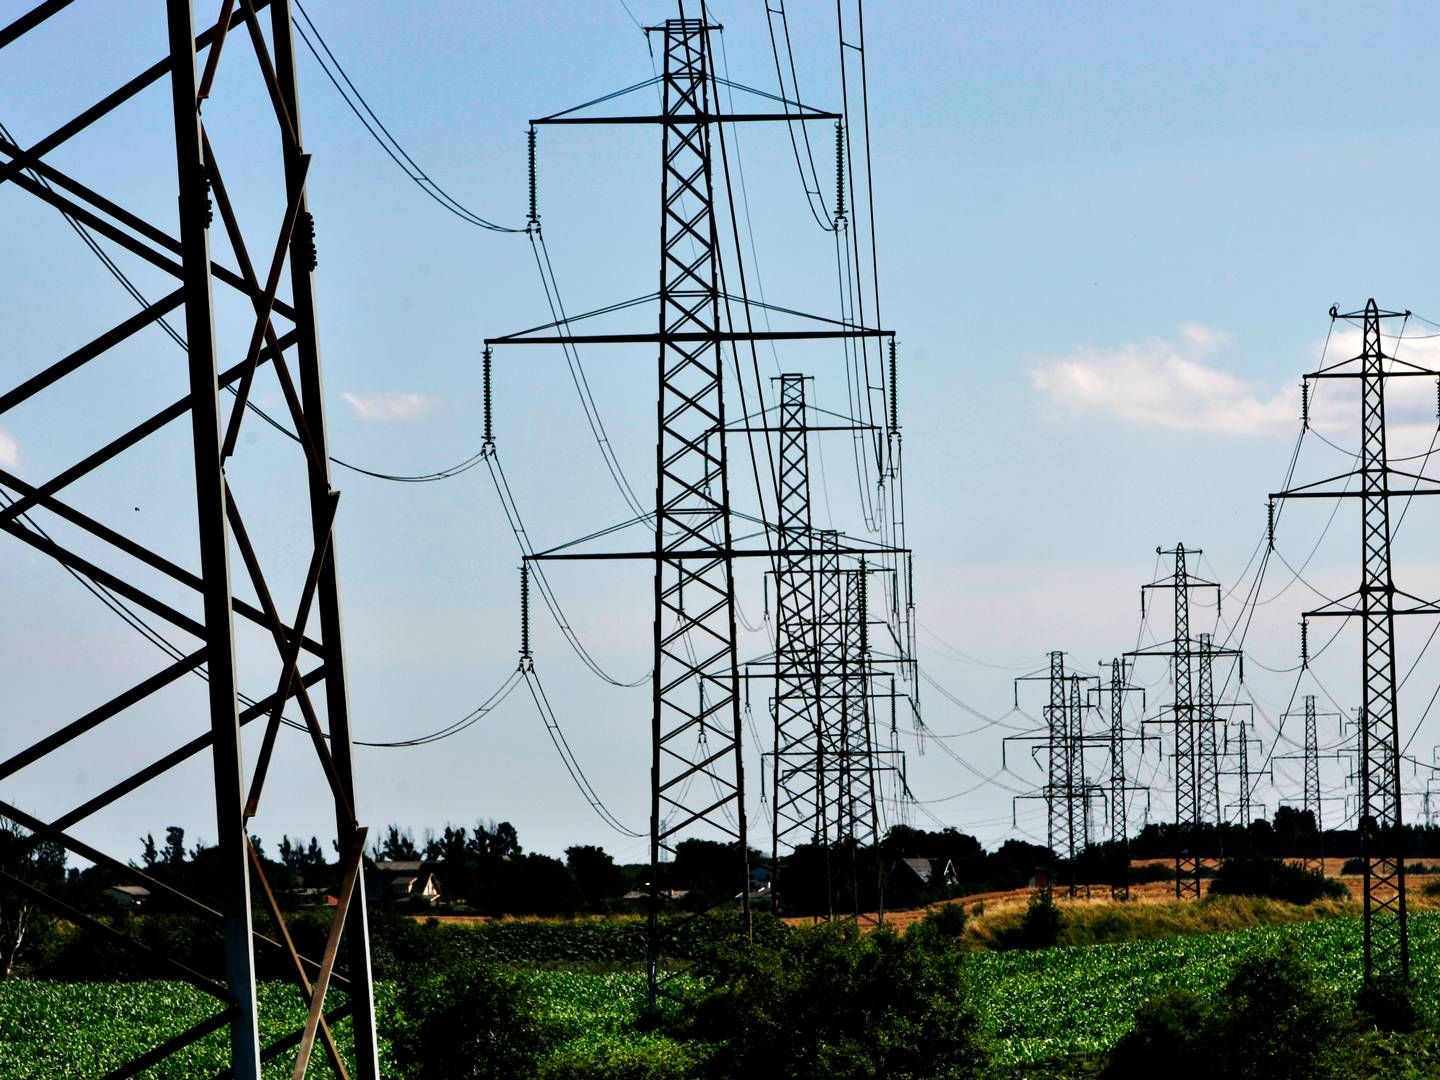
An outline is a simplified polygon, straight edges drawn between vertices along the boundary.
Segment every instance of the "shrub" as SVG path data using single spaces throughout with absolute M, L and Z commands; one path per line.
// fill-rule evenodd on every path
M 1148 1001 L 1137 1009 L 1133 1029 L 1119 1040 L 1110 1055 L 1105 1076 L 1114 1080 L 1147 1074 L 1156 1062 L 1163 1062 L 1170 1080 L 1190 1080 L 1204 1076 L 1222 1076 L 1230 1080 L 1330 1080 L 1349 1075 L 1355 1049 L 1354 1029 L 1337 1000 L 1319 984 L 1312 970 L 1291 950 L 1269 948 L 1239 958 L 1223 990 L 1211 1001 L 1179 989 Z
M 1065 921 L 1049 890 L 1041 890 L 1032 894 L 1025 913 L 1018 926 L 1003 929 L 997 935 L 996 947 L 1003 949 L 1019 948 L 1026 949 L 1039 949 L 1052 947 L 1057 944 Z
M 1238 960 L 1214 1010 L 1212 1045 L 1217 1051 L 1216 1074 L 1240 1080 L 1321 1080 L 1348 1075 L 1347 1066 L 1353 1054 L 1354 1033 L 1345 1011 L 1292 949 L 1259 950 Z
M 704 1054 L 688 1045 L 664 1039 L 636 1044 L 566 1047 L 547 1058 L 537 1075 L 537 1080 L 690 1080 L 704 1071 Z
M 941 905 L 930 909 L 920 921 L 911 925 L 906 932 L 906 939 L 913 939 L 916 943 L 936 947 L 955 947 L 964 933 L 966 924 L 964 907 L 958 903 Z
M 1343 863 L 1341 869 L 1341 875 L 1360 875 L 1364 873 L 1365 866 L 1362 859 L 1357 857 L 1346 859 Z
M 1227 859 L 1222 863 L 1209 888 L 1210 894 L 1264 897 L 1299 904 L 1307 904 L 1323 898 L 1342 898 L 1348 896 L 1348 891 L 1342 883 L 1305 870 L 1276 858 L 1257 855 L 1246 855 Z
M 1150 1074 L 1157 1062 L 1164 1062 L 1168 1080 L 1196 1080 L 1211 1070 L 1202 1047 L 1211 1019 L 1211 1007 L 1208 1001 L 1187 990 L 1173 990 L 1141 1004 L 1136 1010 L 1134 1027 L 1119 1040 L 1112 1051 L 1104 1075 L 1108 1079 L 1121 1080 Z
M 1425 883 L 1422 889 L 1423 894 L 1428 897 L 1435 897 L 1440 896 L 1440 880 L 1434 880 Z
M 710 1074 L 720 1078 L 767 1076 L 849 1078 L 884 1076 L 893 1080 L 932 1080 L 978 1076 L 985 1059 L 976 1013 L 969 1003 L 962 958 L 955 950 L 938 950 L 884 928 L 863 936 L 853 924 L 827 924 L 794 932 L 777 948 L 724 946 L 698 961 L 693 972 L 701 977 L 688 1016 L 672 1022 L 676 1034 L 690 1041 L 715 1045 Z
M 1424 1019 L 1410 987 L 1397 976 L 1380 976 L 1357 992 L 1355 1003 L 1356 1018 L 1367 1027 L 1385 1032 L 1412 1033 L 1424 1025 Z
M 384 1033 L 391 1042 L 392 1058 L 401 1075 L 414 1080 L 504 1080 L 535 1075 L 541 1058 L 552 1048 L 560 1033 L 554 1023 L 544 1020 L 535 992 L 527 980 L 487 963 L 456 963 L 434 974 L 421 975 L 413 969 L 402 981 L 394 1006 L 384 1015 Z

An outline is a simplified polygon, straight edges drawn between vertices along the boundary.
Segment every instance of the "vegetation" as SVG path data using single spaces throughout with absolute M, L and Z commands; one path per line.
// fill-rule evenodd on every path
M 951 948 L 934 949 L 925 934 L 902 937 L 887 929 L 862 934 L 853 923 L 820 925 L 788 935 L 779 948 L 748 949 L 731 945 L 717 949 L 697 962 L 689 1008 L 667 1027 L 680 1039 L 713 1047 L 708 1074 L 721 1079 L 757 1076 L 852 1078 L 885 1077 L 903 1080 L 978 1076 L 986 1059 L 961 955 Z
M 1252 854 L 1226 859 L 1221 865 L 1209 887 L 1209 894 L 1261 897 L 1285 901 L 1294 904 L 1308 904 L 1321 899 L 1340 899 L 1349 895 L 1343 883 L 1269 856 Z

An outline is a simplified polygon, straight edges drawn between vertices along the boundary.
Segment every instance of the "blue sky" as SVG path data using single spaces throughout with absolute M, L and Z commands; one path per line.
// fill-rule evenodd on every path
M 1298 376 L 1320 357 L 1331 303 L 1356 309 L 1367 297 L 1438 320 L 1432 186 L 1440 155 L 1430 129 L 1440 76 L 1429 56 L 1440 13 L 1399 4 L 869 4 L 866 27 L 884 322 L 900 334 L 908 514 L 926 670 L 974 709 L 1012 725 L 1010 680 L 1061 647 L 1086 668 L 1136 643 L 1139 586 L 1152 578 L 1157 544 L 1204 547 L 1205 573 L 1233 587 L 1264 528 L 1266 494 L 1281 485 L 1298 428 Z M 425 199 L 384 157 L 302 50 L 302 103 L 320 258 L 318 283 L 333 452 L 387 472 L 423 473 L 468 457 L 480 444 L 480 340 L 549 319 L 526 239 L 474 230 Z M 505 224 L 523 222 L 525 121 L 651 75 L 647 45 L 620 3 L 312 3 L 306 8 L 375 110 L 427 172 L 469 207 Z M 427 732 L 463 715 L 504 680 L 517 648 L 517 551 L 483 469 L 441 483 L 401 486 L 343 473 L 339 544 L 356 734 L 382 740 Z M 362 817 L 376 825 L 512 820 L 527 846 L 552 852 L 585 840 L 638 859 L 643 845 L 610 835 L 572 788 L 523 692 L 464 735 L 425 749 L 358 751 Z M 654 288 L 658 151 L 653 130 L 570 129 L 540 136 L 540 212 L 567 306 L 582 311 Z M 159 655 L 45 561 L 12 544 L 0 567 L 8 615 L 0 640 L 13 746 L 65 721 L 159 665 Z M 558 354 L 530 350 L 497 357 L 496 425 L 503 459 L 536 544 L 556 543 L 625 518 Z M 130 301 L 48 207 L 0 185 L 7 258 L 0 267 L 6 378 L 13 382 L 130 313 Z M 39 137 L 165 51 L 159 9 L 112 21 L 79 3 L 0 56 L 0 119 L 23 143 Z M 160 334 L 139 338 L 80 380 L 0 420 L 0 462 L 34 481 L 173 394 L 184 374 L 179 351 Z M 770 300 L 829 314 L 836 306 L 830 239 L 811 220 L 782 128 L 737 134 L 754 245 L 748 269 Z M 536 625 L 537 666 L 596 788 L 633 827 L 647 816 L 648 694 L 597 684 L 543 620 Z M 67 146 L 54 161 L 167 227 L 173 226 L 173 163 L 163 85 Z M 158 699 L 128 730 L 96 734 L 41 773 L 6 784 L 20 804 L 51 814 L 197 729 L 200 685 Z M 276 227 L 275 151 L 254 66 L 240 46 L 228 53 L 205 118 L 260 253 Z M 73 491 L 76 504 L 193 564 L 180 432 Z M 557 570 L 553 580 L 579 632 L 603 663 L 629 680 L 648 666 L 648 588 L 642 571 Z M 642 350 L 593 350 L 583 360 L 621 462 L 643 492 L 653 469 L 653 358 Z M 1296 686 L 1291 666 L 1307 587 L 1273 564 L 1247 639 L 1249 690 L 1273 720 Z M 304 569 L 287 534 L 284 442 L 251 422 L 231 476 L 290 598 Z M 138 835 L 176 821 L 207 838 L 203 767 L 98 816 L 82 834 L 131 855 Z M 839 106 L 833 7 L 791 0 L 790 17 L 804 98 L 821 107 Z M 929 810 L 992 844 L 1010 833 L 1010 793 L 1040 779 L 1012 759 L 1013 771 Z M 327 828 L 298 737 L 256 828 L 266 838 Z M 763 4 L 716 2 L 730 78 L 774 89 Z M 1359 524 L 1343 506 L 1303 575 L 1330 596 L 1353 588 Z M 1423 596 L 1440 586 L 1440 564 L 1423 540 L 1435 514 L 1417 503 L 1397 541 L 1397 580 Z M 916 797 L 937 800 L 975 786 L 976 778 L 933 749 L 909 766 Z M 855 525 L 854 466 L 838 443 L 822 452 L 833 521 Z M 842 407 L 838 359 L 815 347 L 777 355 L 775 364 L 814 373 L 821 406 Z M 1280 551 L 1299 569 L 1324 529 L 1330 508 L 1305 507 L 1282 520 Z M 1315 669 L 1341 706 L 1357 704 L 1353 629 Z M 1000 766 L 999 724 L 950 743 L 985 777 Z M 1401 696 L 1407 734 L 1426 708 L 1440 671 L 1427 654 Z M 972 731 L 979 722 L 924 687 L 925 719 L 940 734 Z M 1354 445 L 1353 412 L 1338 395 L 1316 405 L 1317 425 L 1343 446 Z M 1344 458 L 1309 439 L 1296 468 L 1302 480 L 1342 471 Z M 1428 389 L 1406 406 L 1398 444 L 1426 449 Z M 244 313 L 217 294 L 223 336 L 246 338 Z M 259 647 L 241 646 L 253 693 L 268 679 Z M 1420 653 L 1429 625 L 1404 628 L 1401 666 Z M 743 583 L 742 608 L 753 623 L 762 607 L 758 579 Z M 1163 701 L 1166 675 L 1153 661 L 1137 675 Z M 667 5 L 628 0 L 641 22 L 663 20 Z M 1427 720 L 1413 746 L 1428 761 L 1434 724 Z M 137 267 L 136 282 L 156 296 L 165 281 Z M 1278 795 L 1290 797 L 1299 775 L 1280 771 Z M 1168 814 L 1161 768 L 1152 812 Z M 1034 833 L 1041 819 L 1028 803 L 1019 824 Z M 27 5 L 0 3 L 0 22 Z M 1415 360 L 1435 342 L 1406 343 Z

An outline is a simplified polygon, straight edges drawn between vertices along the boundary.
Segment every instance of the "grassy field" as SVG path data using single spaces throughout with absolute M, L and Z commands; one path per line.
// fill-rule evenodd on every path
M 1103 1053 L 1127 1028 L 1135 1006 L 1148 997 L 1177 986 L 1206 994 L 1222 985 L 1232 960 L 1256 946 L 1291 941 L 1338 993 L 1351 994 L 1360 979 L 1360 926 L 1355 917 L 1337 917 L 1308 922 L 1031 952 L 976 952 L 967 959 L 984 1025 L 994 1038 L 997 1064 L 1010 1076 L 1030 1075 L 1027 1068 Z M 68 984 L 14 981 L 0 984 L 0 1075 L 11 1077 L 97 1077 L 138 1049 L 161 1041 L 213 1012 L 213 1003 L 187 987 L 172 983 Z M 571 1035 L 558 1054 L 578 1054 L 602 1046 L 640 1050 L 661 1040 L 659 1036 L 636 1034 L 631 1026 L 645 995 L 641 973 L 586 974 L 563 971 L 534 971 L 547 1010 Z M 1412 969 L 1422 999 L 1440 1006 L 1440 912 L 1411 917 Z M 304 1018 L 293 986 L 270 983 L 262 990 L 262 1017 L 271 1036 L 298 1027 Z M 212 1035 L 152 1075 L 182 1077 L 209 1074 L 223 1062 L 223 1036 Z M 272 1064 L 275 1075 L 290 1075 L 283 1055 Z

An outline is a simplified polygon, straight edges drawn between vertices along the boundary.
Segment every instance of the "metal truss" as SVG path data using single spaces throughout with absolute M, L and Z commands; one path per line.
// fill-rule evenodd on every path
M 1196 692 L 1196 653 L 1205 659 L 1201 672 L 1209 679 L 1210 665 L 1217 656 L 1239 656 L 1238 650 L 1218 649 L 1208 643 L 1202 654 L 1190 630 L 1190 594 L 1197 589 L 1214 589 L 1218 604 L 1219 586 L 1190 574 L 1186 558 L 1202 554 L 1199 549 L 1186 549 L 1182 543 L 1172 550 L 1157 549 L 1157 554 L 1173 556 L 1174 570 L 1169 577 L 1142 587 L 1142 601 L 1147 590 L 1169 590 L 1173 592 L 1174 634 L 1170 647 L 1127 651 L 1126 657 L 1165 656 L 1173 661 L 1174 696 L 1169 718 L 1157 717 L 1152 721 L 1174 728 L 1177 848 L 1175 861 L 1177 899 L 1199 898 L 1201 873 L 1204 863 L 1199 849 L 1198 825 L 1207 821 L 1218 825 L 1218 786 L 1213 798 L 1213 816 L 1203 816 L 1212 801 L 1201 795 L 1212 786 L 1201 750 L 1214 742 L 1202 743 L 1198 732 L 1217 723 L 1212 690 L 1207 704 L 1205 683 L 1198 703 Z M 1218 762 L 1214 779 L 1218 785 Z
M 1125 661 L 1117 657 L 1111 661 L 1109 681 L 1103 692 L 1108 693 L 1110 714 L 1109 741 L 1110 773 L 1109 783 L 1111 840 L 1117 857 L 1117 875 L 1111 884 L 1112 899 L 1129 899 L 1129 859 L 1128 794 L 1133 791 L 1148 790 L 1144 786 L 1132 783 L 1127 772 L 1126 747 L 1129 742 L 1140 741 L 1143 749 L 1144 736 L 1132 736 L 1126 731 L 1124 721 L 1124 698 L 1127 693 L 1140 693 L 1144 711 L 1144 688 L 1128 684 L 1128 669 Z
M 1440 378 L 1439 372 L 1384 354 L 1381 329 L 1384 319 L 1406 318 L 1410 313 L 1382 311 L 1371 298 L 1363 310 L 1342 315 L 1332 306 L 1330 317 L 1362 322 L 1362 353 L 1307 374 L 1303 380 L 1356 379 L 1360 381 L 1360 451 L 1358 468 L 1346 474 L 1272 494 L 1270 498 L 1359 498 L 1361 502 L 1361 582 L 1356 592 L 1304 615 L 1361 618 L 1363 695 L 1359 723 L 1360 804 L 1358 817 L 1364 867 L 1363 938 L 1365 982 L 1379 976 L 1410 977 L 1400 777 L 1400 751 L 1394 633 L 1396 615 L 1438 615 L 1440 608 L 1395 587 L 1391 562 L 1390 498 L 1440 494 L 1440 481 L 1393 467 L 1388 460 L 1385 413 L 1385 382 L 1396 377 Z M 1331 483 L 1359 478 L 1359 490 L 1326 488 Z
M 1222 803 L 1220 789 L 1219 740 L 1217 736 L 1217 721 L 1213 671 L 1214 659 L 1214 645 L 1211 633 L 1200 633 L 1198 637 L 1197 669 L 1199 697 L 1196 736 L 1197 792 L 1198 819 L 1202 822 L 1218 824 L 1222 819 Z
M 820 736 L 821 678 L 817 655 L 816 578 L 813 555 L 780 555 L 775 575 L 777 599 L 774 712 L 774 759 L 772 765 L 772 903 L 778 913 L 782 895 L 779 880 L 781 852 L 827 835 L 824 811 L 825 746 Z M 796 373 L 780 376 L 779 403 L 778 540 L 782 549 L 811 547 L 811 529 L 805 377 Z
M 662 860 L 687 833 L 705 832 L 733 843 L 736 853 L 734 880 L 748 933 L 750 896 L 734 578 L 735 559 L 753 557 L 777 560 L 816 556 L 819 548 L 773 541 L 760 549 L 738 549 L 733 541 L 724 375 L 725 349 L 761 341 L 818 340 L 894 336 L 886 331 L 799 314 L 799 328 L 756 330 L 751 322 L 754 301 L 726 292 L 716 205 L 711 131 L 720 123 L 833 120 L 839 116 L 787 101 L 782 112 L 719 112 L 707 22 L 686 17 L 681 3 L 680 16 L 646 32 L 663 34 L 663 71 L 658 77 L 592 103 L 533 120 L 531 126 L 591 124 L 654 125 L 661 129 L 660 289 L 655 294 L 490 340 L 485 345 L 652 344 L 659 349 L 654 544 L 650 551 L 591 552 L 557 549 L 529 556 L 538 559 L 645 559 L 655 563 L 651 746 L 651 856 L 648 973 L 652 997 L 659 984 L 667 940 L 659 918 L 664 899 Z M 653 301 L 658 307 L 656 332 L 576 332 L 576 324 Z M 659 84 L 662 104 L 660 114 L 594 115 L 588 108 Z M 731 309 L 742 307 L 743 330 Z M 726 82 L 733 93 L 748 89 Z
M 1307 871 L 1323 872 L 1324 847 L 1323 802 L 1332 800 L 1322 794 L 1320 784 L 1320 763 L 1322 759 L 1347 760 L 1347 751 L 1338 750 L 1324 753 L 1319 748 L 1318 721 L 1322 716 L 1342 719 L 1339 713 L 1321 713 L 1317 711 L 1315 694 L 1306 694 L 1303 701 L 1304 734 L 1301 754 L 1276 755 L 1274 761 L 1301 760 L 1303 772 L 1301 806 L 1302 810 L 1311 814 L 1316 833 L 1313 847 L 1301 853 L 1300 866 Z M 1282 722 L 1294 715 L 1284 714 Z
M 190 0 L 167 0 L 168 43 L 163 57 L 111 94 L 27 148 L 0 139 L 0 183 L 11 183 L 65 214 L 74 224 L 175 278 L 174 290 L 0 394 L 0 416 L 82 378 L 90 364 L 173 313 L 183 313 L 188 390 L 68 467 L 36 484 L 0 469 L 6 494 L 0 529 L 194 642 L 169 663 L 80 717 L 10 750 L 0 767 L 0 778 L 13 778 L 105 724 L 133 723 L 155 695 L 195 673 L 208 681 L 205 730 L 128 777 L 109 783 L 70 811 L 48 820 L 2 801 L 0 813 L 29 831 L 33 841 L 50 841 L 209 920 L 224 942 L 224 972 L 201 972 L 146 948 L 113 927 L 10 874 L 5 882 L 78 924 L 122 943 L 155 973 L 187 982 L 217 999 L 213 1016 L 151 1048 L 110 1075 L 129 1076 L 155 1065 L 212 1032 L 228 1028 L 232 1075 L 258 1079 L 262 1062 L 298 1047 L 294 1076 L 305 1075 L 317 1040 L 336 1075 L 349 1075 L 330 1027 L 343 1015 L 353 1020 L 357 1076 L 379 1077 L 361 854 L 366 834 L 357 821 L 333 527 L 339 495 L 330 486 L 313 282 L 313 228 L 305 189 L 310 156 L 303 150 L 289 0 L 220 0 L 217 22 L 196 36 Z M 278 738 L 289 707 L 296 708 L 334 807 L 343 882 L 322 957 L 299 955 L 257 853 L 248 839 L 271 765 L 286 749 Z M 212 880 L 217 909 L 78 839 L 73 830 L 91 816 L 203 754 L 211 759 L 219 857 Z M 283 159 L 284 214 L 256 263 L 201 113 L 231 35 L 239 30 L 248 40 L 270 99 Z M 188 422 L 200 565 L 183 566 L 90 514 L 64 494 L 73 485 L 179 421 Z M 101 119 L 157 83 L 168 83 L 177 167 L 178 230 L 144 219 L 52 163 L 51 157 Z M 247 495 L 228 476 L 250 402 L 267 371 L 273 377 L 295 435 L 294 473 L 304 479 L 304 497 L 294 509 L 307 521 L 307 571 L 297 595 L 282 598 L 273 587 L 241 507 L 284 500 L 275 476 L 257 479 Z M 308 1012 L 304 1027 L 261 1047 L 255 984 L 256 949 L 276 950 L 286 957 Z M 235 658 L 237 630 L 248 623 L 274 648 L 275 689 L 258 701 L 240 695 Z M 217 286 L 242 297 L 254 320 L 239 337 L 220 338 L 212 293 Z M 0 30 L 2 49 L 69 5 L 50 0 Z M 50 538 L 40 520 L 59 522 L 85 536 L 84 552 Z M 258 720 L 263 732 L 247 779 L 241 728 Z M 237 597 L 229 566 L 232 550 L 238 554 L 256 604 Z M 259 933 L 251 923 L 256 893 L 274 928 L 274 937 Z M 211 252 L 214 210 L 230 254 L 228 263 Z M 327 1009 L 328 991 L 342 988 L 346 1003 Z M 227 418 L 221 408 L 221 388 L 234 395 Z M 269 41 L 257 13 L 269 6 Z M 100 5 L 93 18 L 119 14 Z M 290 299 L 278 294 L 288 278 Z
M 1236 812 L 1236 819 L 1242 827 L 1248 828 L 1251 823 L 1255 804 L 1252 798 L 1253 781 L 1249 753 L 1251 746 L 1263 746 L 1260 740 L 1252 736 L 1253 722 L 1249 720 L 1235 721 L 1235 739 L 1231 740 L 1228 728 L 1226 734 L 1226 755 L 1235 757 L 1236 769 L 1221 774 L 1236 776 L 1238 786 L 1236 800 L 1231 806 Z M 1273 784 L 1273 762 L 1268 769 L 1262 770 L 1261 775 L 1268 775 Z

